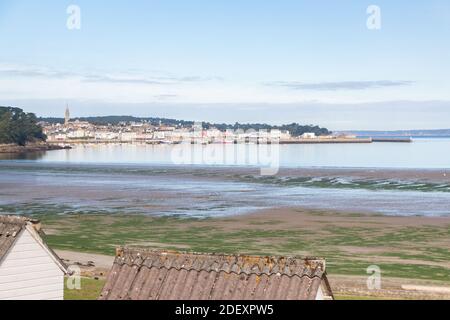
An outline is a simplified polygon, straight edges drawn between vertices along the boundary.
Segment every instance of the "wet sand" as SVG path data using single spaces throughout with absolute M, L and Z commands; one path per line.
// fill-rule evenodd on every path
M 216 179 L 218 177 L 225 178 L 230 178 L 238 176 L 254 175 L 256 176 L 260 175 L 260 168 L 248 166 L 224 166 L 178 165 L 132 164 L 100 164 L 78 163 L 38 162 L 12 162 L 8 160 L 14 160 L 13 156 L 0 155 L 0 167 L 19 169 L 35 168 L 42 170 L 48 169 L 57 170 L 69 169 L 74 170 L 86 168 L 106 168 L 117 171 L 130 172 L 149 172 L 155 170 L 162 174 L 169 176 L 183 177 L 196 176 L 200 175 L 204 178 Z M 312 178 L 317 177 L 352 177 L 362 179 L 372 179 L 376 180 L 395 179 L 407 181 L 421 181 L 441 183 L 450 183 L 450 168 L 434 169 L 410 169 L 388 168 L 354 168 L 322 167 L 306 167 L 298 168 L 280 167 L 275 176 L 278 177 L 308 177 Z M 30 153 L 28 158 L 32 161 L 32 153 Z
M 309 228 L 312 230 L 323 227 L 322 223 L 331 223 L 346 227 L 354 227 L 363 226 L 369 224 L 384 224 L 394 228 L 397 227 L 410 227 L 433 226 L 440 227 L 450 225 L 450 217 L 396 216 L 392 216 L 376 215 L 368 213 L 354 212 L 333 212 L 303 208 L 283 208 L 269 209 L 257 211 L 250 214 L 240 215 L 231 220 L 227 220 L 227 222 L 235 221 L 237 227 L 243 222 L 255 222 L 263 220 L 277 221 L 276 228 L 278 229 L 280 226 Z M 270 229 L 271 225 L 269 224 L 265 226 Z M 234 225 L 227 224 L 228 228 Z
M 420 181 L 444 183 L 450 182 L 450 169 L 374 169 L 356 168 L 352 169 L 342 168 L 317 168 L 287 169 L 282 168 L 279 173 L 279 175 L 284 176 L 325 177 L 351 177 L 363 179 L 371 179 L 380 180 L 391 179 L 415 181 Z
M 356 212 L 392 215 L 407 215 L 450 216 L 450 175 L 444 170 L 326 169 L 322 168 L 294 169 L 282 168 L 277 176 L 261 177 L 256 168 L 209 167 L 185 166 L 93 165 L 58 164 L 0 161 L 0 211 L 28 214 L 51 212 L 60 213 L 93 213 L 166 215 L 196 217 L 208 217 L 231 216 L 266 208 L 300 207 L 322 210 Z

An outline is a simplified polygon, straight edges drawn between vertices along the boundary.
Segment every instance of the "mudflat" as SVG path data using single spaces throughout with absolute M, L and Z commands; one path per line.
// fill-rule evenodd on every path
M 0 212 L 13 212 L 17 214 L 73 213 L 138 214 L 196 217 L 196 218 L 233 216 L 237 214 L 249 214 L 256 210 L 271 208 L 273 210 L 284 207 L 299 207 L 326 211 L 359 212 L 378 214 L 416 216 L 449 216 L 450 190 L 450 176 L 446 170 L 356 169 L 332 169 L 320 168 L 298 169 L 282 168 L 277 176 L 260 176 L 256 168 L 236 168 L 181 166 L 106 165 L 47 163 L 27 161 L 0 161 Z
M 94 261 L 93 266 L 99 265 L 102 274 L 107 269 L 104 256 L 113 256 L 116 247 L 125 245 L 158 249 L 166 249 L 182 251 L 235 253 L 265 255 L 279 255 L 324 257 L 327 262 L 327 271 L 338 293 L 343 296 L 427 298 L 450 298 L 448 291 L 450 284 L 450 217 L 396 217 L 343 212 L 331 212 L 293 208 L 282 208 L 259 211 L 251 214 L 222 218 L 201 219 L 134 215 L 68 215 L 64 216 L 40 215 L 47 236 L 47 240 L 52 247 L 62 250 L 61 256 L 71 261 Z M 382 290 L 367 290 L 366 282 L 368 275 L 367 268 L 373 265 L 380 267 L 384 285 Z M 87 257 L 75 252 L 100 254 L 98 263 L 95 256 Z M 95 269 L 88 272 L 95 274 Z

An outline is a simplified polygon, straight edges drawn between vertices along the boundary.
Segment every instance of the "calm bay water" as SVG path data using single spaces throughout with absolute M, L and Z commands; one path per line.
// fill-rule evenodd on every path
M 74 163 L 156 164 L 160 165 L 181 164 L 211 165 L 262 166 L 271 163 L 286 167 L 344 167 L 367 168 L 416 168 L 423 169 L 450 168 L 450 138 L 434 139 L 415 139 L 413 143 L 394 143 L 299 145 L 280 145 L 276 147 L 261 150 L 261 146 L 253 145 L 182 145 L 95 145 L 77 146 L 71 150 L 62 150 L 30 155 L 24 155 L 18 158 L 43 162 Z M 18 156 L 3 156 L 4 158 L 14 159 Z M 254 159 L 258 154 L 262 155 L 259 161 Z
M 177 146 L 122 145 L 77 146 L 73 149 L 23 155 L 0 155 L 0 212 L 45 214 L 90 213 L 135 213 L 200 217 L 224 216 L 251 212 L 261 209 L 285 207 L 296 207 L 394 215 L 450 216 L 450 180 L 445 175 L 450 165 L 450 139 L 418 139 L 411 143 L 340 144 L 332 145 L 282 145 L 268 153 L 265 149 L 259 160 L 272 162 L 288 169 L 274 176 L 261 176 L 256 167 L 262 164 L 252 158 L 261 151 L 261 146 L 210 145 L 204 146 L 181 145 Z M 305 176 L 298 167 L 357 167 L 362 172 L 376 172 L 366 177 L 339 170 L 331 175 L 319 168 Z M 416 168 L 412 175 L 398 174 L 396 178 L 389 176 L 391 172 L 380 168 L 395 168 L 400 171 L 409 168 Z M 426 178 L 429 172 L 433 172 L 433 179 Z

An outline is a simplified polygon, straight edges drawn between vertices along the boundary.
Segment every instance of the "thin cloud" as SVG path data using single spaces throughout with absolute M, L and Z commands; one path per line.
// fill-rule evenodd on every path
M 87 75 L 82 78 L 82 82 L 99 83 L 104 83 L 127 84 L 133 84 L 156 85 L 161 85 L 172 84 L 176 83 L 176 82 L 162 78 L 156 79 L 155 78 L 151 79 L 142 78 L 120 77 L 116 77 L 100 75 Z
M 71 77 L 77 75 L 70 72 L 59 71 L 40 68 L 24 68 L 4 67 L 0 67 L 0 75 L 11 77 L 29 77 L 34 78 L 38 77 L 51 78 L 66 78 Z
M 383 88 L 392 87 L 405 86 L 409 86 L 413 84 L 413 81 L 399 81 L 381 80 L 379 81 L 353 81 L 331 82 L 307 83 L 298 82 L 292 81 L 277 81 L 265 83 L 265 85 L 270 86 L 289 88 L 289 89 L 298 90 L 325 91 L 352 90 L 363 90 Z
M 83 82 L 93 82 L 110 83 L 133 84 L 159 85 L 168 85 L 199 82 L 216 81 L 221 79 L 217 77 L 198 77 L 200 76 L 182 77 L 159 76 L 151 77 L 124 77 L 118 76 L 96 75 L 88 75 L 83 77 Z
M 156 85 L 167 85 L 189 83 L 213 81 L 220 81 L 224 79 L 212 76 L 208 77 L 194 76 L 184 76 L 180 77 L 176 76 L 148 76 L 125 73 L 121 73 L 116 75 L 111 75 L 100 73 L 89 73 L 73 72 L 46 68 L 26 66 L 16 66 L 0 65 L 0 76 L 14 77 L 33 78 L 59 79 L 76 78 L 83 82 L 92 83 L 104 83 L 127 84 Z
M 173 94 L 161 94 L 159 95 L 155 95 L 154 97 L 158 100 L 165 100 L 174 99 L 180 96 Z

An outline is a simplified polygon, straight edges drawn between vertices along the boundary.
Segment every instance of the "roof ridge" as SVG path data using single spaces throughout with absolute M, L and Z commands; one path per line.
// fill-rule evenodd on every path
M 295 276 L 301 277 L 306 276 L 310 278 L 321 277 L 325 271 L 325 260 L 315 258 L 311 259 L 291 257 L 271 256 L 230 255 L 224 254 L 187 253 L 172 251 L 151 250 L 145 249 L 141 250 L 134 248 L 118 248 L 115 264 L 133 266 L 172 270 L 200 271 L 213 272 L 221 272 L 238 274 L 271 275 L 285 275 L 290 277 Z
M 287 273 L 283 273 L 257 272 L 251 272 L 243 271 L 239 272 L 235 271 L 229 271 L 221 269 L 212 269 L 208 270 L 202 269 L 180 267 L 178 268 L 173 266 L 168 268 L 161 266 L 157 267 L 153 266 L 151 267 L 154 268 L 159 269 L 157 270 L 167 269 L 167 271 L 173 270 L 180 271 L 184 270 L 185 271 L 198 271 L 196 272 L 204 271 L 208 273 L 216 272 L 217 274 L 222 272 L 228 274 L 243 275 L 241 274 L 249 275 L 253 275 L 260 276 L 264 275 L 269 276 L 276 274 L 280 276 L 286 276 L 289 278 L 297 277 L 300 278 L 307 277 L 310 279 L 317 278 L 321 278 L 325 271 L 319 270 L 312 272 L 306 272 L 302 274 Z M 130 264 L 124 263 L 131 267 L 137 264 Z M 136 265 L 142 268 L 142 266 Z
M 30 218 L 25 216 L 13 215 L 0 215 L 0 223 L 6 224 L 23 225 L 28 224 L 26 223 L 38 224 L 40 221 L 36 219 Z
M 170 255 L 181 255 L 204 256 L 229 257 L 244 258 L 271 259 L 285 259 L 296 260 L 325 262 L 324 258 L 309 256 L 304 257 L 292 255 L 293 256 L 285 255 L 262 255 L 240 254 L 232 254 L 213 252 L 206 253 L 206 252 L 185 251 L 167 250 L 162 250 L 145 248 L 131 247 L 118 247 L 116 250 L 116 256 L 120 256 L 136 254 L 136 255 L 145 256 L 153 254 Z

